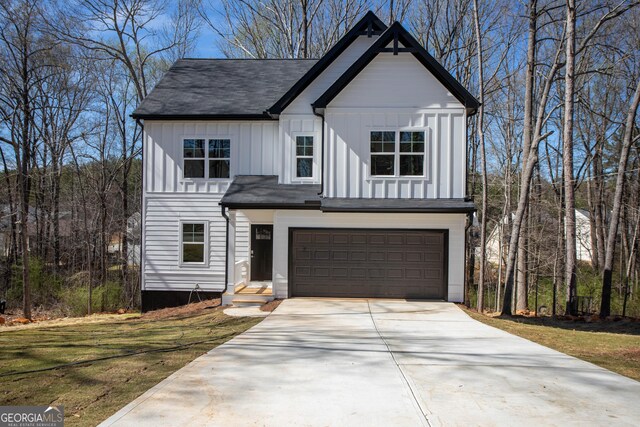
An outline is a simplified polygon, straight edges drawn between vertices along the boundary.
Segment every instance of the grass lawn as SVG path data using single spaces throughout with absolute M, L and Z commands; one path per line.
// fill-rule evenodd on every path
M 563 320 L 554 320 L 550 318 L 538 318 L 516 317 L 512 319 L 502 317 L 498 318 L 484 315 L 464 309 L 471 317 L 486 324 L 506 331 L 567 354 L 595 364 L 607 369 L 640 381 L 640 322 L 623 321 L 619 322 L 609 322 L 581 323 Z
M 22 327 L 0 329 L 0 405 L 65 405 L 65 424 L 71 426 L 92 426 L 99 423 L 151 387 L 195 358 L 258 323 L 262 319 L 250 318 L 234 318 L 224 315 L 219 308 L 203 308 L 195 311 L 166 317 L 147 315 L 106 316 L 102 321 L 94 316 L 84 323 L 81 319 L 58 325 L 29 325 Z M 73 362 L 84 362 L 73 366 L 59 367 Z M 24 373 L 24 371 L 43 370 L 39 372 Z

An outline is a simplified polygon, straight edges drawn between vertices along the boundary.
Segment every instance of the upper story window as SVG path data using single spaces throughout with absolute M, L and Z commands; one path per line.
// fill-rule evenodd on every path
M 183 139 L 183 178 L 230 178 L 230 139 L 192 139 Z
M 230 174 L 230 139 L 210 139 L 208 151 L 209 157 L 209 178 L 229 178 Z
M 296 178 L 311 178 L 313 175 L 313 150 L 314 140 L 313 136 L 296 136 Z
M 400 176 L 420 176 L 424 175 L 425 145 L 425 131 L 399 131 L 400 149 Z
M 370 131 L 371 176 L 424 176 L 425 152 L 425 131 Z
M 184 165 L 183 172 L 185 178 L 204 178 L 205 174 L 205 139 L 184 139 L 183 144 L 183 151 Z

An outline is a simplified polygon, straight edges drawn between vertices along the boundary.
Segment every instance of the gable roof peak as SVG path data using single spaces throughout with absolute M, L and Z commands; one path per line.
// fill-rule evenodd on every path
M 306 73 L 275 103 L 266 111 L 271 115 L 278 115 L 305 89 L 325 70 L 361 35 L 366 35 L 369 37 L 381 35 L 387 29 L 387 25 L 381 20 L 377 16 L 373 11 L 369 10 L 330 50 Z
M 464 105 L 469 115 L 473 115 L 481 103 L 460 83 L 433 57 L 425 49 L 406 29 L 400 22 L 394 21 L 380 36 L 361 57 L 356 60 L 312 105 L 313 109 L 323 109 L 380 53 L 410 53 L 449 91 Z M 393 42 L 393 48 L 386 47 Z

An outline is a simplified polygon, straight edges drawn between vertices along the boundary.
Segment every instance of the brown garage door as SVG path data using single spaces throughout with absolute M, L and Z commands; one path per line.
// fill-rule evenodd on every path
M 347 229 L 292 229 L 290 237 L 290 282 L 293 296 L 411 298 L 446 299 L 446 276 L 445 257 L 447 240 L 446 231 Z

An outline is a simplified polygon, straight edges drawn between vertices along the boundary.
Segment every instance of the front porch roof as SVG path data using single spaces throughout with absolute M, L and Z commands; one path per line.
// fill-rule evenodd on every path
M 232 209 L 320 209 L 320 185 L 278 184 L 278 176 L 258 175 L 238 175 L 234 180 L 221 200 L 219 205 Z
M 469 213 L 475 211 L 475 205 L 472 200 L 461 198 L 431 199 L 391 199 L 369 198 L 323 198 L 319 197 L 320 185 L 298 184 L 278 184 L 278 176 L 248 175 L 241 175 L 236 177 L 221 200 L 220 205 L 230 209 L 307 209 L 320 210 L 324 212 L 368 212 L 413 213 Z

